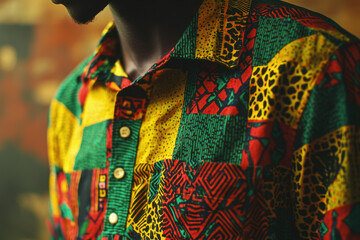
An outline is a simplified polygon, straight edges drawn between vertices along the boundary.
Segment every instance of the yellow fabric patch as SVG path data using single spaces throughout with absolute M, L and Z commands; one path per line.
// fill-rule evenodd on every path
M 117 92 L 112 90 L 101 83 L 95 83 L 90 90 L 87 96 L 84 108 L 83 115 L 82 113 L 83 120 L 82 125 L 84 127 L 98 123 L 106 120 L 113 119 L 115 105 Z
M 324 29 L 320 29 L 312 28 L 313 30 L 318 31 L 322 33 L 325 33 L 337 39 L 338 40 L 348 42 L 351 40 L 345 35 L 340 32 L 336 31 L 328 30 Z
M 146 114 L 140 129 L 138 151 L 136 160 L 136 164 L 143 163 L 152 164 L 160 160 L 172 158 L 173 151 L 181 118 L 187 74 L 185 71 L 165 69 L 155 73 L 152 80 L 153 82 L 153 87 L 149 104 Z
M 137 164 L 134 169 L 134 177 L 132 190 L 132 194 L 130 204 L 129 213 L 127 221 L 127 229 L 130 225 L 133 227 L 134 231 L 140 234 L 142 239 L 152 239 L 161 236 L 161 239 L 165 239 L 162 235 L 162 213 L 163 192 L 164 184 L 164 174 L 165 168 L 162 168 L 161 176 L 157 194 L 153 200 L 149 204 L 150 188 L 150 182 L 151 174 L 154 174 L 154 169 L 148 164 Z M 150 220 L 152 228 L 147 229 Z
M 161 239 L 166 239 L 164 238 L 162 230 L 163 230 L 162 226 L 163 222 L 162 215 L 163 198 L 164 194 L 164 187 L 165 179 L 164 175 L 165 169 L 164 166 L 161 173 L 161 177 L 158 189 L 158 191 L 155 197 L 148 205 L 146 219 L 151 219 L 152 224 L 153 228 L 150 228 L 150 231 L 144 231 L 142 235 L 142 239 L 151 239 L 151 236 L 161 236 Z M 150 195 L 148 191 L 147 196 L 149 196 Z
M 243 33 L 240 29 L 245 28 L 247 21 L 252 1 L 232 1 L 226 0 L 222 1 L 212 0 L 205 0 L 201 6 L 198 13 L 198 22 L 195 59 L 204 59 L 223 63 L 230 67 L 233 67 L 237 65 L 237 61 L 239 57 L 243 39 Z
M 220 27 L 220 18 L 222 9 L 223 1 L 212 0 L 208 0 L 203 3 L 200 8 L 198 14 L 198 30 L 197 34 L 198 34 L 196 41 L 196 51 L 195 58 L 204 59 L 211 60 L 209 61 L 214 61 L 216 52 L 217 44 L 217 34 Z
M 68 173 L 73 171 L 75 160 L 80 148 L 82 140 L 83 131 L 85 127 L 110 119 L 113 119 L 116 96 L 116 92 L 104 86 L 101 84 L 95 84 L 91 87 L 86 100 L 83 113 L 81 114 L 82 124 L 80 125 L 79 120 L 60 102 L 54 99 L 51 105 L 50 118 L 50 122 L 48 130 L 48 150 L 50 164 L 55 164 L 57 167 L 62 168 L 64 172 Z
M 148 164 L 138 164 L 134 166 L 133 183 L 131 197 L 128 219 L 127 220 L 127 229 L 131 225 L 135 232 L 142 233 L 147 225 L 146 216 L 147 206 L 148 208 L 147 202 L 147 198 L 149 189 L 150 181 L 150 169 Z
M 109 30 L 110 32 L 112 28 L 116 26 L 115 25 L 113 21 L 112 21 L 108 23 L 102 32 L 102 36 L 103 36 L 109 32 Z
M 115 63 L 114 67 L 112 68 L 111 73 L 112 73 L 117 76 L 120 77 L 127 77 L 127 75 L 124 70 L 119 60 L 118 59 Z
M 272 60 L 274 62 L 282 62 L 297 61 L 300 65 L 317 71 L 321 71 L 325 61 L 325 63 L 329 60 L 330 56 L 334 54 L 338 47 L 333 43 L 326 38 L 323 34 L 319 33 L 293 41 L 293 42 L 285 46 Z
M 265 66 L 255 67 L 250 82 L 249 120 L 271 120 L 276 119 L 295 129 L 296 129 L 304 108 L 308 100 L 309 94 L 315 85 L 316 81 L 328 60 L 335 51 L 338 48 L 321 34 L 318 34 L 297 40 L 286 46 Z
M 360 200 L 360 165 L 355 157 L 360 145 L 359 131 L 354 127 L 345 126 L 322 137 L 306 145 L 294 152 L 293 156 L 294 188 L 296 199 L 294 209 L 296 209 L 297 224 L 300 230 L 300 225 L 311 226 L 318 224 L 319 219 L 314 218 L 310 224 L 308 220 L 308 216 L 316 216 L 319 214 L 323 214 L 333 208 L 355 202 Z M 326 185 L 333 179 L 337 179 L 332 183 L 328 189 Z M 309 227 L 309 233 L 315 234 L 316 231 L 311 232 L 311 228 Z M 336 168 L 341 170 L 337 173 Z
M 94 53 L 94 55 L 98 54 L 99 53 L 106 52 L 106 48 L 108 50 L 114 50 L 116 47 L 118 43 L 118 41 L 111 39 L 113 41 L 109 41 L 105 44 L 99 44 L 96 49 Z M 103 36 L 110 32 L 115 26 L 114 22 L 112 21 L 108 23 L 104 30 L 103 29 L 102 36 Z M 90 65 L 86 66 L 89 67 Z M 86 72 L 88 71 L 83 71 Z
M 56 174 L 53 166 L 50 170 L 49 183 L 49 194 L 51 210 L 53 217 L 60 217 L 60 211 L 58 203 L 58 196 L 57 191 Z
M 63 169 L 64 172 L 69 172 L 73 171 L 74 164 L 76 155 L 79 150 L 81 144 L 82 134 L 83 128 L 80 126 L 79 121 L 64 105 L 56 100 L 53 100 L 51 104 L 49 117 L 50 121 L 48 131 L 48 146 L 49 162 Z
M 360 166 L 359 159 L 355 159 L 356 154 L 355 153 L 360 151 L 360 131 L 355 127 L 344 127 L 335 132 L 333 132 L 329 138 L 337 140 L 334 145 L 339 149 L 335 156 L 344 156 L 343 159 L 338 158 L 339 164 L 341 167 L 334 182 L 328 187 L 328 191 L 326 196 L 327 210 L 330 210 L 342 206 L 356 202 L 360 202 Z
M 252 1 L 248 1 L 226 1 L 223 12 L 223 17 L 218 34 L 219 39 L 218 48 L 216 54 L 216 59 L 223 63 L 227 63 L 229 67 L 233 67 L 237 65 L 237 61 L 240 55 L 240 51 L 242 47 L 243 37 L 243 32 L 239 30 L 246 27 L 251 4 Z

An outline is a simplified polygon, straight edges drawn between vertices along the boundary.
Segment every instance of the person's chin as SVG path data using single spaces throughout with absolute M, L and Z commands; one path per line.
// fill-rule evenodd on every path
M 72 19 L 77 23 L 82 24 L 86 24 L 90 22 L 94 19 L 97 14 L 92 14 L 88 12 L 84 12 L 74 11 L 72 9 L 68 9 L 68 11 Z
M 81 24 L 85 24 L 90 22 L 95 18 L 97 14 L 103 10 L 107 5 L 108 4 L 108 0 L 100 0 L 102 1 L 100 4 L 94 0 L 53 0 L 51 1 L 61 2 L 66 8 L 68 12 L 74 21 Z
M 50 0 L 55 4 L 65 4 L 67 0 Z
M 80 8 L 75 4 L 74 6 L 73 2 L 72 2 L 68 0 L 50 0 L 55 4 L 60 4 L 65 6 L 69 14 L 73 20 L 77 23 L 81 24 L 85 24 L 90 22 L 95 18 L 96 14 L 90 14 L 92 13 L 84 8 Z

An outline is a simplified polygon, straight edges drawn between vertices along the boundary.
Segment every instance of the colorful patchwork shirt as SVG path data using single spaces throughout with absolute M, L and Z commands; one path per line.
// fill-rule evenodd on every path
M 49 116 L 48 141 L 49 146 L 51 231 L 54 239 L 97 239 L 101 240 L 142 239 L 360 239 L 360 44 L 357 39 L 343 30 L 330 20 L 316 13 L 276 0 L 204 0 L 184 34 L 168 55 L 155 64 L 144 75 L 133 81 L 129 80 L 120 63 L 117 49 L 119 41 L 113 22 L 107 27 L 96 51 L 63 82 L 51 105 Z

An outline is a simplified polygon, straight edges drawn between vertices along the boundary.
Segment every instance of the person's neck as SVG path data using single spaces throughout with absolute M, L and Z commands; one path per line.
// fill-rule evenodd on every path
M 128 74 L 129 78 L 133 80 L 145 73 L 154 63 L 158 61 L 168 53 L 177 42 L 195 14 L 200 5 L 203 0 L 178 0 L 132 1 L 124 1 L 114 0 L 110 5 L 111 9 L 119 36 L 120 44 L 121 59 L 125 72 Z

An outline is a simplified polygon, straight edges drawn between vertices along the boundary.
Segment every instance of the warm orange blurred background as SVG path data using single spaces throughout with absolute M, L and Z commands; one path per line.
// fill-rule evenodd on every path
M 0 190 L 1 194 L 0 203 L 0 239 L 13 240 L 44 240 L 49 238 L 45 220 L 48 212 L 47 202 L 48 176 L 46 145 L 46 136 L 47 114 L 49 103 L 59 84 L 73 68 L 78 63 L 92 52 L 106 23 L 112 19 L 108 9 L 101 13 L 94 22 L 87 25 L 77 25 L 69 18 L 64 7 L 53 5 L 50 0 L 0 0 Z M 289 0 L 287 1 L 327 15 L 349 31 L 360 37 L 360 0 Z

